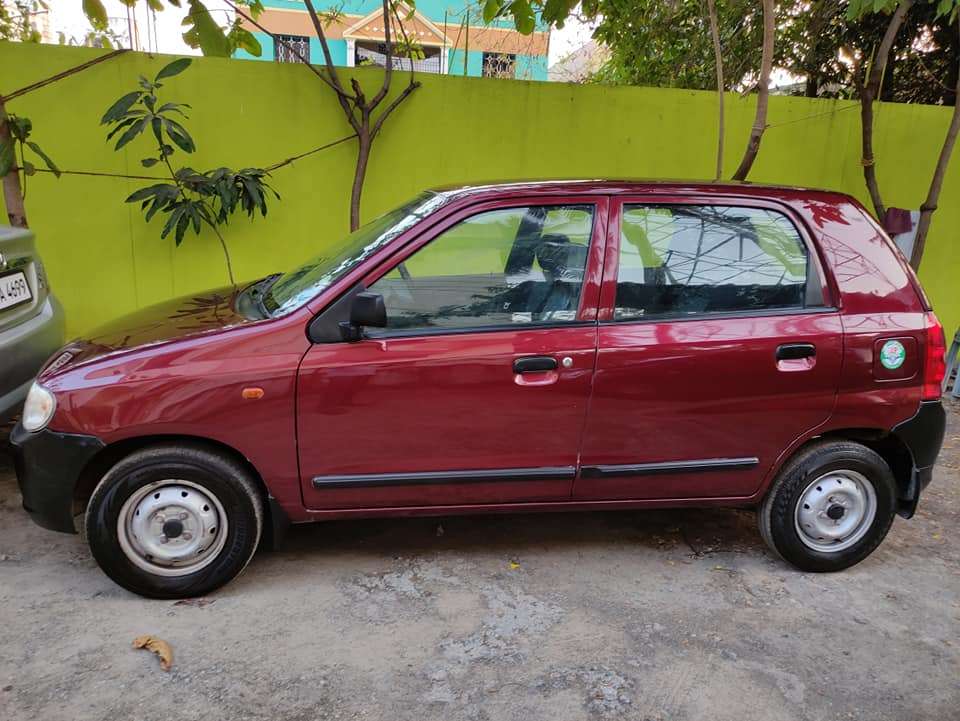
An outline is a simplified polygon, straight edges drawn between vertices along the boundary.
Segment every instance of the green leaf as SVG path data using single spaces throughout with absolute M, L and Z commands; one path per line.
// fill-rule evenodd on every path
M 154 83 L 162 79 L 172 77 L 177 75 L 184 71 L 191 64 L 192 60 L 189 58 L 180 58 L 168 64 L 157 73 Z
M 188 12 L 182 24 L 191 28 L 183 36 L 185 41 L 192 47 L 199 47 L 205 56 L 230 57 L 229 43 L 224 32 L 213 19 L 205 5 L 199 0 L 190 0 Z
M 32 122 L 29 118 L 13 115 L 8 116 L 7 124 L 10 134 L 16 140 L 22 142 L 26 141 L 32 131 Z
M 238 48 L 243 50 L 253 57 L 262 57 L 262 47 L 258 39 L 251 32 L 240 26 L 236 26 L 231 32 L 231 39 L 233 44 Z
M 175 237 L 175 244 L 177 247 L 181 244 L 190 220 L 190 216 L 185 207 L 183 212 L 182 212 L 176 226 Z
M 168 118 L 162 119 L 168 138 L 184 152 L 190 153 L 194 152 L 195 148 L 194 142 L 189 134 L 184 127 L 175 121 Z
M 149 168 L 154 166 L 160 161 L 156 158 L 145 158 L 141 160 L 141 165 L 145 168 Z
M 180 204 L 173 207 L 167 220 L 161 232 L 161 239 L 166 238 L 167 236 L 175 226 L 185 211 L 185 209 L 182 204 Z
M 126 130 L 115 145 L 114 149 L 118 150 L 123 147 L 143 132 L 146 125 L 147 118 L 143 117 L 138 119 L 131 125 Z
M 483 7 L 483 18 L 484 22 L 489 24 L 497 15 L 502 6 L 500 0 L 486 0 Z
M 156 12 L 162 11 L 165 8 L 161 0 L 146 0 L 148 7 L 152 10 Z
M 139 189 L 126 198 L 126 202 L 134 202 L 150 198 L 154 196 L 169 196 L 171 192 L 175 195 L 179 191 L 175 185 L 168 183 L 159 183 Z
M 33 163 L 29 161 L 23 160 L 22 170 L 26 176 L 32 176 L 36 174 L 36 169 Z
M 515 0 L 511 5 L 511 11 L 514 16 L 516 29 L 523 35 L 529 35 L 534 31 L 536 22 L 534 10 L 528 0 Z
M 168 112 L 177 112 L 185 118 L 190 117 L 180 108 L 189 108 L 192 106 L 185 104 L 173 103 L 167 102 L 156 109 L 155 114 L 162 114 Z
M 61 171 L 50 157 L 42 150 L 38 144 L 32 141 L 27 141 L 26 145 L 37 155 L 41 158 L 48 169 L 58 178 L 61 176 Z
M 16 162 L 14 146 L 13 142 L 7 141 L 0 144 L 0 179 L 10 173 Z
M 114 103 L 105 113 L 101 119 L 100 124 L 103 125 L 120 120 L 141 97 L 142 91 L 133 91 L 123 96 Z
M 117 124 L 108 134 L 106 138 L 108 141 L 117 134 L 137 121 L 137 117 L 128 117 L 122 121 Z
M 108 18 L 106 10 L 101 0 L 83 0 L 82 5 L 83 11 L 93 27 L 99 30 L 105 30 L 108 25 Z

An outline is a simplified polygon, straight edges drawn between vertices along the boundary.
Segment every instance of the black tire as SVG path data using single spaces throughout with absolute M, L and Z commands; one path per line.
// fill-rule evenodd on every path
M 759 510 L 758 519 L 761 535 L 774 553 L 801 570 L 811 572 L 830 572 L 843 570 L 857 564 L 871 554 L 883 540 L 892 524 L 896 509 L 896 485 L 891 469 L 880 455 L 855 441 L 819 441 L 802 449 L 786 463 L 772 484 Z M 811 483 L 829 471 L 854 471 L 868 481 L 874 490 L 876 501 L 876 511 L 872 522 L 862 536 L 851 546 L 842 550 L 825 552 L 812 548 L 803 541 L 796 527 L 795 515 L 802 496 Z
M 174 599 L 201 596 L 225 584 L 238 575 L 250 561 L 257 547 L 263 525 L 263 502 L 258 487 L 247 469 L 227 456 L 202 446 L 187 444 L 154 446 L 134 452 L 116 464 L 101 480 L 90 499 L 85 518 L 86 537 L 94 557 L 101 568 L 114 582 L 135 593 L 149 598 Z M 186 575 L 168 576 L 150 572 L 132 562 L 121 546 L 118 528 L 119 515 L 125 503 L 146 485 L 168 479 L 186 481 L 215 496 L 225 512 L 227 529 L 222 547 L 205 566 Z

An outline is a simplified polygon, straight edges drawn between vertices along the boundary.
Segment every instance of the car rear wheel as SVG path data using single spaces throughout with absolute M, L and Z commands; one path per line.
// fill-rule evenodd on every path
M 765 497 L 759 512 L 760 533 L 768 545 L 777 555 L 802 570 L 816 572 L 839 571 L 854 565 L 872 553 L 886 536 L 896 512 L 896 484 L 888 464 L 874 451 L 860 444 L 848 441 L 822 441 L 803 449 L 784 466 Z
M 183 598 L 203 595 L 223 585 L 240 573 L 255 553 L 263 525 L 262 497 L 248 470 L 232 459 L 208 448 L 189 445 L 163 445 L 140 450 L 123 459 L 104 476 L 89 501 L 85 521 L 86 537 L 97 563 L 112 580 L 134 593 L 153 598 Z

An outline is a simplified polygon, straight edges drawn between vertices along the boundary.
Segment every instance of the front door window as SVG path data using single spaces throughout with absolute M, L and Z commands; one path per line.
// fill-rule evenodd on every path
M 371 291 L 383 295 L 389 320 L 386 329 L 370 329 L 371 335 L 416 331 L 528 326 L 573 322 L 577 317 L 593 223 L 593 205 L 566 205 L 507 208 L 480 213 L 451 227 L 370 286 Z

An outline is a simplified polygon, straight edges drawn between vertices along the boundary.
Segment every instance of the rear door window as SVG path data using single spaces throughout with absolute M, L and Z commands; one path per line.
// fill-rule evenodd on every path
M 712 205 L 660 205 L 624 204 L 622 216 L 619 261 L 614 319 L 620 320 L 803 308 L 808 304 L 807 283 L 811 265 L 806 247 L 793 223 L 783 214 L 769 209 Z
M 562 323 L 576 321 L 594 218 L 594 205 L 563 205 L 505 208 L 479 213 L 449 228 L 371 285 L 370 290 L 383 295 L 388 318 L 387 329 L 368 329 L 371 335 L 402 331 L 458 329 Z

